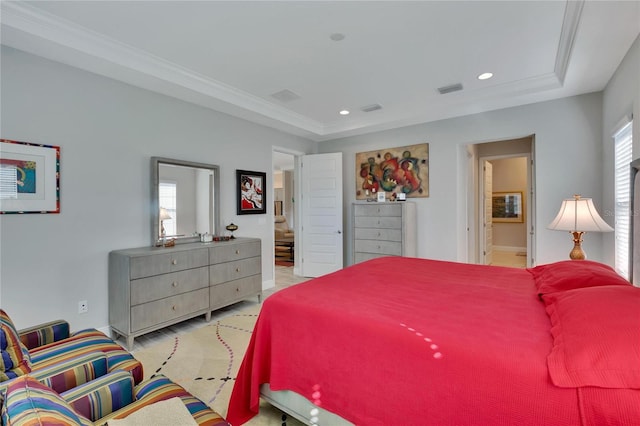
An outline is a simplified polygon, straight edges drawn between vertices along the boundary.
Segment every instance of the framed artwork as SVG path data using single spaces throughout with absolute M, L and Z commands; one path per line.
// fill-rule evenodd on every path
M 59 183 L 60 175 L 60 146 L 55 146 L 0 139 L 0 214 L 17 213 L 60 213 L 60 187 Z
M 516 191 L 512 192 L 494 192 L 492 195 L 492 222 L 513 222 L 520 223 L 524 221 L 523 212 L 522 192 Z
M 395 198 L 393 194 L 405 194 L 405 198 L 416 197 L 429 197 L 429 143 L 364 152 L 356 154 L 356 199 L 361 200 L 366 199 L 374 201 L 378 199 L 376 193 L 383 192 L 389 193 L 391 198 Z
M 266 214 L 266 173 L 241 170 L 236 170 L 237 200 L 237 215 L 252 214 Z

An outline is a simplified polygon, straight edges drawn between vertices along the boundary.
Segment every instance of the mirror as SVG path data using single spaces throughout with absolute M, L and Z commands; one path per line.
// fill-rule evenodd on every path
M 163 236 L 163 229 L 166 238 L 175 239 L 176 243 L 182 243 L 200 241 L 199 234 L 209 233 L 213 236 L 220 233 L 219 195 L 219 167 L 214 165 L 157 157 L 152 157 L 152 244 L 156 246 Z

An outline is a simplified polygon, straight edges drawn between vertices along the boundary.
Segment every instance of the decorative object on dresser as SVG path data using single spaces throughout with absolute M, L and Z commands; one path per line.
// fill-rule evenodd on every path
M 226 226 L 226 230 L 231 232 L 230 239 L 235 239 L 233 232 L 237 230 L 238 229 L 238 225 L 236 225 L 233 223 L 230 224 Z
M 417 236 L 416 221 L 416 204 L 411 202 L 367 203 L 353 203 L 354 252 L 353 263 L 357 263 L 382 256 L 405 256 L 409 257 L 416 256 Z
M 211 311 L 227 306 L 249 297 L 256 296 L 260 302 L 262 289 L 261 260 L 261 240 L 253 238 L 237 238 L 233 240 L 205 244 L 201 243 L 179 244 L 167 249 L 145 247 L 112 251 L 109 255 L 109 322 L 113 333 L 125 337 L 127 348 L 132 349 L 135 337 L 199 315 L 204 314 L 207 321 L 211 319 Z
M 252 214 L 266 214 L 266 173 L 241 170 L 236 170 L 237 206 L 237 215 Z
M 378 192 L 403 193 L 408 197 L 429 197 L 429 143 L 417 144 L 417 145 L 398 147 L 360 153 L 356 153 L 356 200 L 375 200 Z
M 60 146 L 55 146 L 0 139 L 0 214 L 13 213 L 60 213 L 59 187 L 60 169 Z

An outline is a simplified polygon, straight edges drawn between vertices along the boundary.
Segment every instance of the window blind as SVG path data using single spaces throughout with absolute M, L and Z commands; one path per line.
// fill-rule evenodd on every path
M 629 278 L 629 253 L 630 221 L 631 217 L 630 206 L 631 192 L 630 183 L 630 164 L 632 160 L 632 121 L 625 125 L 614 135 L 615 157 L 615 227 L 615 268 L 620 275 Z

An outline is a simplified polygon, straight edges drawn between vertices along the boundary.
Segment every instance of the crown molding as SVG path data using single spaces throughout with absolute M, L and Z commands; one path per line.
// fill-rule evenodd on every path
M 584 0 L 566 1 L 566 6 L 556 59 L 554 71 L 562 85 L 566 75 L 573 45 L 577 31 L 584 4 Z
M 126 75 L 132 72 L 151 77 L 174 86 L 170 95 L 176 97 L 176 89 L 186 89 L 262 116 L 262 120 L 255 116 L 256 121 L 265 121 L 264 118 L 271 119 L 313 134 L 320 134 L 324 131 L 322 124 L 313 120 L 243 91 L 146 52 L 50 14 L 24 2 L 2 2 L 2 25 L 39 38 L 63 48 L 82 54 L 83 58 L 74 61 L 74 54 L 66 54 L 64 63 L 79 68 L 97 72 L 95 65 L 86 63 L 87 59 L 94 58 L 101 62 L 105 61 L 126 71 L 121 74 L 119 79 L 127 79 Z M 29 47 L 23 44 L 19 46 L 11 46 L 11 40 L 4 44 L 24 50 Z M 233 107 L 228 112 L 233 115 L 238 115 Z M 136 85 L 140 76 L 135 82 L 124 81 Z M 60 62 L 58 57 L 49 57 Z M 42 55 L 41 51 L 31 53 Z M 214 103 L 220 108 L 219 102 Z

